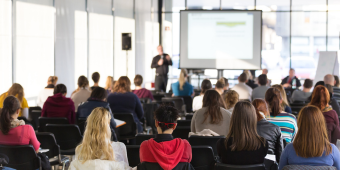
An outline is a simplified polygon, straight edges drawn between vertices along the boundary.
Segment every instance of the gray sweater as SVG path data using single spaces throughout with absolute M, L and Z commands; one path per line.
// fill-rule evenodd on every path
M 210 117 L 208 117 L 206 121 L 203 123 L 204 118 L 204 114 L 207 110 L 207 107 L 204 107 L 195 112 L 192 118 L 191 125 L 191 132 L 199 132 L 205 129 L 209 129 L 219 134 L 219 135 L 223 135 L 227 136 L 229 129 L 231 117 L 231 112 L 223 108 L 220 108 L 221 114 L 222 112 L 223 120 L 218 124 L 211 124 L 210 121 Z

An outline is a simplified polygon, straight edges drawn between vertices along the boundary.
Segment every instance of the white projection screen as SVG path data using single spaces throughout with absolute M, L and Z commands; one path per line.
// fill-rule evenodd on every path
M 261 55 L 262 11 L 256 10 L 239 11 L 237 10 L 223 11 L 225 10 L 215 11 L 182 10 L 180 13 L 180 68 L 197 69 L 250 69 L 252 70 L 261 69 Z

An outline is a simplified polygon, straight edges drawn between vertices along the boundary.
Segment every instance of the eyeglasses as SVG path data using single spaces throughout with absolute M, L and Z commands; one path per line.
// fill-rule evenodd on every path
M 157 124 L 162 127 L 166 126 L 168 129 L 174 129 L 174 128 L 176 124 L 177 123 L 166 123 L 157 121 Z

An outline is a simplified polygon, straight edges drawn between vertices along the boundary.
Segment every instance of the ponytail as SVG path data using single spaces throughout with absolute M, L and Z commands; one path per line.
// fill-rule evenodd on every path
M 17 110 L 20 109 L 20 103 L 18 99 L 16 97 L 12 96 L 8 96 L 4 101 L 2 111 L 1 109 L 0 124 L 0 128 L 1 132 L 5 135 L 7 135 L 11 127 L 11 116 L 16 113 Z
M 280 114 L 282 110 L 280 103 L 280 102 L 282 99 L 281 95 L 279 90 L 275 88 L 270 88 L 266 91 L 265 98 L 265 99 L 268 104 L 270 112 L 271 111 L 274 116 L 276 116 Z
M 187 77 L 187 73 L 186 69 L 181 69 L 181 71 L 179 79 L 180 90 L 183 90 L 183 87 L 186 81 L 185 77 L 186 78 Z

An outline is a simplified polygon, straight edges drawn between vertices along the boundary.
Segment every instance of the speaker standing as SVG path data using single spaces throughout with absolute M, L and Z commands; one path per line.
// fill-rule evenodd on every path
M 155 56 L 152 61 L 151 68 L 156 68 L 155 85 L 155 90 L 161 90 L 164 92 L 166 92 L 167 83 L 168 79 L 168 74 L 167 76 L 169 69 L 169 65 L 172 65 L 172 61 L 169 55 L 164 53 L 163 52 L 163 48 L 160 44 L 157 48 L 159 55 Z

